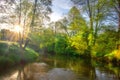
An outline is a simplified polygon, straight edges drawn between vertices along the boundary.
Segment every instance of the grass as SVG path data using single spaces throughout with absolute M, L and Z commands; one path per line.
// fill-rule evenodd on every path
M 27 62 L 25 63 L 35 61 L 39 55 L 37 55 L 39 54 L 32 49 L 31 48 L 27 48 L 24 50 L 23 51 L 20 49 L 18 44 L 14 42 L 0 41 L 0 68 L 4 67 L 8 67 L 13 66 L 17 64 L 20 64 L 21 62 L 22 61 Z

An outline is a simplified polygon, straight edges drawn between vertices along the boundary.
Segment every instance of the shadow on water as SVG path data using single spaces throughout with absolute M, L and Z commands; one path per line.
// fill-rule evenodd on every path
M 73 58 L 68 57 L 70 58 L 64 57 L 50 57 L 48 58 L 43 58 L 39 61 L 34 63 L 29 64 L 23 67 L 24 66 L 19 67 L 16 71 L 13 72 L 9 75 L 0 77 L 0 80 L 120 80 L 120 68 L 118 67 L 116 67 L 111 64 L 105 65 L 98 62 L 92 61 L 85 59 L 87 60 L 80 59 L 76 58 L 78 59 L 71 57 Z

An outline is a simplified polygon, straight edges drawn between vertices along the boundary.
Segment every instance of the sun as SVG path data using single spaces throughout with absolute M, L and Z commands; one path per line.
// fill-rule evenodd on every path
M 14 28 L 14 31 L 18 33 L 22 33 L 23 29 L 23 28 L 18 25 L 17 24 Z

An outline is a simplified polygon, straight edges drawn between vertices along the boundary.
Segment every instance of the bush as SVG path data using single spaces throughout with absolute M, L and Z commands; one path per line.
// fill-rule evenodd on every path
M 29 48 L 26 48 L 25 52 L 24 50 L 24 55 L 23 56 L 26 61 L 30 62 L 31 61 L 35 61 L 33 60 L 37 59 L 38 55 L 39 57 L 38 53 L 37 53 L 33 50 Z
M 11 53 L 8 57 L 16 63 L 16 64 L 19 63 L 21 58 L 20 55 L 13 53 Z
M 111 60 L 115 59 L 120 60 L 120 52 L 119 54 L 120 51 L 118 50 L 114 50 L 110 53 L 105 55 L 105 57 L 106 57 L 110 60 Z
M 65 36 L 59 35 L 57 35 L 55 41 L 55 53 L 60 54 L 65 54 L 67 46 L 68 46 L 67 43 L 67 41 L 65 40 L 67 40 Z
M 0 52 L 2 52 L 2 56 L 0 58 L 0 62 L 1 66 L 0 67 L 5 67 L 12 66 L 12 65 L 20 63 L 22 59 L 24 61 L 25 59 L 25 63 L 27 60 L 29 62 L 33 61 L 38 57 L 38 53 L 37 53 L 33 50 L 29 48 L 26 48 L 26 50 L 20 51 L 23 49 L 20 49 L 18 44 L 16 44 L 10 43 L 10 44 L 7 42 L 0 42 Z
M 11 44 L 9 47 L 9 52 L 12 53 L 20 53 L 20 49 L 18 45 L 16 44 Z
M 0 55 L 2 55 L 8 52 L 8 44 L 7 43 L 1 42 L 0 45 Z
M 103 29 L 106 30 L 102 33 L 98 35 L 100 36 L 97 37 L 96 43 L 93 47 L 93 49 L 92 47 L 93 52 L 95 52 L 95 54 L 94 56 L 99 57 L 103 57 L 108 54 L 111 53 L 115 48 L 116 50 L 116 43 L 118 39 L 116 37 L 116 31 L 111 29 L 112 30 L 108 29 Z M 93 54 L 94 54 L 94 53 L 93 53 Z
M 1 56 L 0 59 L 0 64 L 2 64 L 0 67 L 4 67 L 13 66 L 15 64 L 13 60 L 8 57 L 4 56 Z

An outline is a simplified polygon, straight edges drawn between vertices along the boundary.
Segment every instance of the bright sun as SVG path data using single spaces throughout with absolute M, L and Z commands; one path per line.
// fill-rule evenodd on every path
M 14 31 L 18 33 L 21 33 L 23 30 L 23 28 L 18 25 L 14 27 Z

